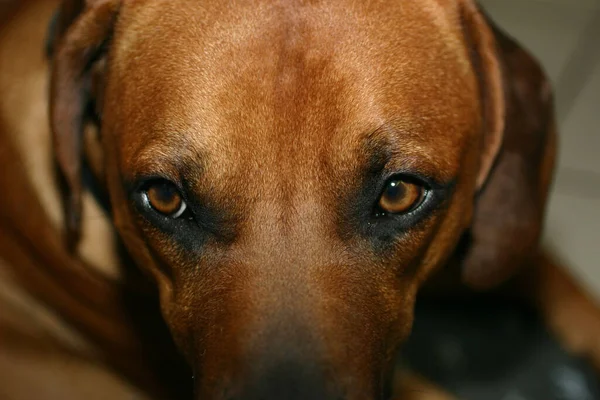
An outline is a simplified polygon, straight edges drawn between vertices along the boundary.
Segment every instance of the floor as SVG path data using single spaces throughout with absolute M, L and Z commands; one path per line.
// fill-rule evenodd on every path
M 554 84 L 556 95 L 558 120 L 560 133 L 559 167 L 551 199 L 544 241 L 572 268 L 575 276 L 600 302 L 600 0 L 479 0 L 482 5 L 496 22 L 521 42 L 541 61 Z

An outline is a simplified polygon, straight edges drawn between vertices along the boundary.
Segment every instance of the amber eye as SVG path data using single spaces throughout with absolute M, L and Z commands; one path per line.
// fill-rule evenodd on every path
M 187 206 L 180 193 L 174 184 L 168 181 L 159 181 L 149 186 L 146 191 L 146 198 L 151 207 L 158 212 L 172 218 L 178 218 L 183 214 L 187 207 Z
M 425 194 L 425 188 L 421 185 L 400 179 L 396 179 L 388 182 L 379 200 L 379 208 L 386 213 L 395 214 L 399 214 L 407 212 L 419 205 L 423 199 Z

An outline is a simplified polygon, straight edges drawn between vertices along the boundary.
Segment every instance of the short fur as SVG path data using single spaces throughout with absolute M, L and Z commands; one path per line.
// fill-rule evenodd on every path
M 393 358 L 412 327 L 414 301 L 421 288 L 434 277 L 453 283 L 452 265 L 465 285 L 478 290 L 509 283 L 536 282 L 532 297 L 564 342 L 600 363 L 598 309 L 538 247 L 554 164 L 556 137 L 550 84 L 535 59 L 493 25 L 472 0 L 334 1 L 65 0 L 28 0 L 6 9 L 0 40 L 0 184 L 6 191 L 0 202 L 0 252 L 2 256 L 0 334 L 0 369 L 8 398 L 128 398 L 189 398 L 193 389 L 198 399 L 263 398 L 307 398 L 382 399 L 395 393 L 398 398 L 436 399 L 445 396 L 418 378 L 400 373 L 393 388 Z M 386 176 L 397 173 L 423 175 L 433 187 L 428 212 L 410 222 L 377 222 L 369 216 Z M 140 207 L 140 192 L 151 177 L 160 177 L 180 184 L 196 221 L 168 222 Z M 586 308 L 586 317 L 556 312 L 568 301 Z M 25 360 L 35 367 L 24 370 L 10 366 Z M 76 372 L 80 386 L 61 382 Z M 580 338 L 568 333 L 578 325 L 586 329 Z M 108 210 L 101 207 L 103 195 L 110 199 Z M 46 392 L 27 384 L 34 378 Z M 548 293 L 564 295 L 559 303 Z

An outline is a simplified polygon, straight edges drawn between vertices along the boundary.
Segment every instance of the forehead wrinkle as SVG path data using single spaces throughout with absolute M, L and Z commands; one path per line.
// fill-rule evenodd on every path
M 186 59 L 179 60 L 176 56 L 167 66 L 175 68 L 168 75 L 172 81 L 163 83 L 172 91 L 180 91 L 175 103 L 185 104 L 185 109 L 175 111 L 189 119 L 202 121 L 207 129 L 196 140 L 204 142 L 211 153 L 221 152 L 220 160 L 233 163 L 232 157 L 238 158 L 234 163 L 245 163 L 255 171 L 273 164 L 278 170 L 272 172 L 273 177 L 284 170 L 294 171 L 307 155 L 315 156 L 314 150 L 325 142 L 333 140 L 324 129 L 324 122 L 319 122 L 318 118 L 325 119 L 327 115 L 318 115 L 316 105 L 312 104 L 308 114 L 310 118 L 302 125 L 304 134 L 311 133 L 311 138 L 299 136 L 299 131 L 291 129 L 293 121 L 286 121 L 286 131 L 276 131 L 281 137 L 274 137 L 275 130 L 269 130 L 272 126 L 272 98 L 259 91 L 240 92 L 233 78 L 240 76 L 239 66 L 248 73 L 248 77 L 260 82 L 261 72 L 271 68 L 271 58 L 261 58 L 257 66 L 247 55 L 256 50 L 252 45 L 260 46 L 266 51 L 276 51 L 267 43 L 276 33 L 271 28 L 241 25 L 242 16 L 219 18 L 206 33 L 198 26 L 186 27 L 186 42 L 194 43 L 192 48 L 199 49 L 185 54 Z M 334 50 L 330 64 L 334 70 L 338 69 L 349 76 L 346 96 L 337 95 L 336 100 L 340 101 L 345 114 L 337 127 L 342 142 L 339 147 L 341 155 L 348 157 L 349 153 L 348 145 L 354 141 L 347 137 L 354 127 L 364 125 L 383 114 L 380 110 L 373 112 L 379 103 L 397 105 L 394 111 L 398 112 L 401 106 L 408 107 L 415 92 L 431 92 L 430 85 L 439 85 L 443 90 L 447 83 L 436 83 L 447 76 L 441 75 L 429 80 L 425 83 L 414 81 L 413 70 L 418 69 L 418 62 L 410 63 L 411 54 L 428 52 L 424 49 L 410 48 L 415 43 L 402 39 L 395 40 L 400 44 L 392 49 L 398 52 L 406 48 L 407 54 L 399 59 L 398 65 L 391 65 L 382 58 L 390 48 L 363 45 L 377 40 L 379 32 L 363 28 L 360 34 L 352 33 L 350 27 L 353 23 L 336 28 L 333 22 L 341 16 L 330 10 L 326 20 L 321 20 L 315 15 L 308 19 L 312 24 L 329 26 L 326 37 L 340 37 L 339 42 L 330 40 Z M 435 156 L 433 150 L 428 148 L 424 133 L 405 145 L 408 133 L 396 137 L 398 152 L 414 149 L 415 153 Z M 421 114 L 407 119 L 412 124 L 419 124 L 424 117 L 431 118 L 434 106 L 429 110 L 415 110 L 413 114 Z M 307 151 L 287 154 L 286 150 L 298 150 L 299 146 L 314 146 L 313 154 Z M 236 114 L 235 124 L 229 119 L 231 115 L 223 113 L 224 108 L 239 113 L 241 109 L 246 114 Z M 241 46 L 247 49 L 229 62 L 227 57 Z M 219 35 L 230 39 L 223 50 L 216 39 Z M 216 99 L 220 93 L 227 93 L 226 108 Z M 263 35 L 264 44 L 242 39 Z M 445 51 L 442 61 L 456 58 L 453 51 Z M 237 30 L 232 35 L 224 34 L 222 30 L 234 25 Z M 375 77 L 382 67 L 385 73 L 380 79 Z M 452 123 L 448 118 L 438 117 L 439 122 Z M 154 48 L 161 51 L 159 44 L 155 43 Z M 360 41 L 363 46 L 358 46 L 354 41 Z M 270 170 L 264 170 L 265 175 L 271 174 Z M 404 94 L 404 89 L 413 90 Z M 253 107 L 249 107 L 251 101 L 255 103 Z M 386 116 L 395 114 L 387 111 Z M 250 122 L 244 119 L 250 115 Z M 330 123 L 329 128 L 337 128 Z M 264 18 L 258 21 L 270 21 Z M 170 41 L 174 40 L 171 33 Z

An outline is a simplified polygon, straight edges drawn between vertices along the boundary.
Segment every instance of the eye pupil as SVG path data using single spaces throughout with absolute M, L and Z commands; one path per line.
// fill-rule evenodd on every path
M 153 192 L 156 199 L 163 202 L 170 202 L 178 196 L 176 189 L 171 185 L 164 183 L 152 187 L 151 190 Z
M 146 194 L 149 204 L 157 211 L 162 214 L 177 217 L 182 213 L 185 208 L 185 204 L 181 195 L 175 185 L 169 182 L 158 182 L 153 184 L 147 189 Z
M 400 181 L 393 181 L 392 180 L 386 189 L 385 195 L 390 199 L 396 200 L 400 199 L 406 195 L 406 187 L 404 183 Z

